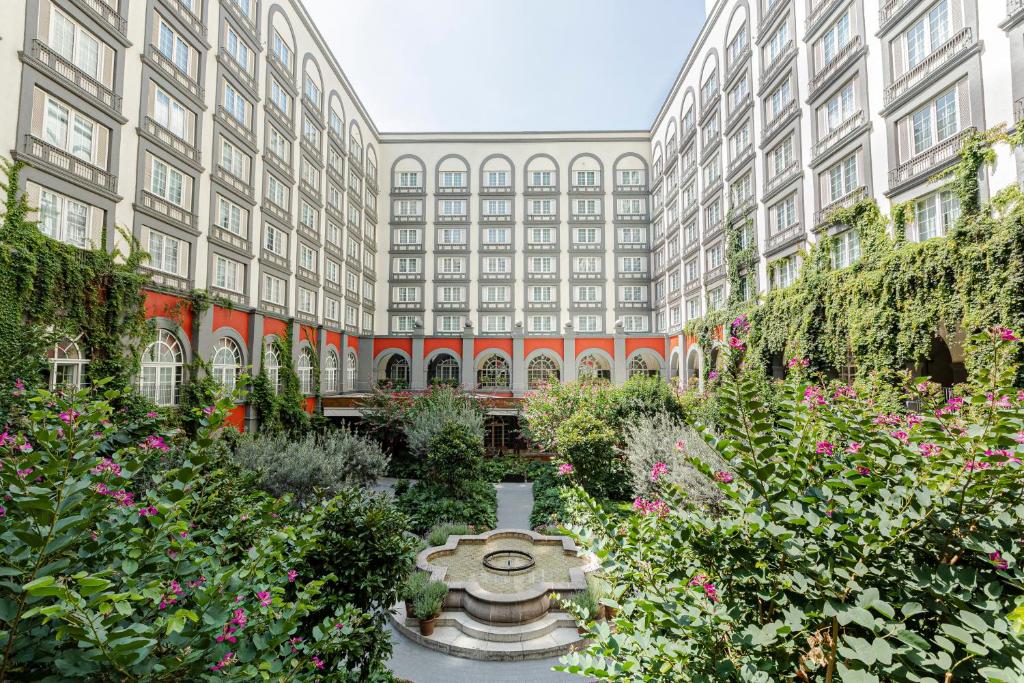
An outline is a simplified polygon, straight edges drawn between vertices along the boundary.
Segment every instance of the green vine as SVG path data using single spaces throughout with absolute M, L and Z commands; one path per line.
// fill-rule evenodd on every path
M 912 204 L 896 205 L 890 218 L 883 215 L 874 202 L 868 199 L 830 214 L 829 225 L 844 225 L 860 232 L 861 260 L 845 269 L 834 269 L 831 261 L 832 239 L 824 237 L 809 250 L 797 282 L 788 288 L 767 292 L 759 302 L 739 302 L 730 297 L 730 306 L 686 325 L 707 355 L 724 326 L 741 313 L 748 315 L 752 324 L 746 362 L 768 368 L 773 358 L 803 355 L 819 370 L 835 371 L 853 362 L 861 371 L 902 369 L 927 358 L 938 331 L 971 333 L 996 324 L 1019 327 L 1024 323 L 1024 194 L 1014 187 L 997 194 L 987 206 L 980 203 L 979 173 L 983 165 L 993 163 L 995 143 L 1021 144 L 1020 135 L 1010 136 L 1002 129 L 968 136 L 959 162 L 952 171 L 951 187 L 961 201 L 961 218 L 948 235 L 918 243 L 906 243 L 905 230 L 914 213 Z M 732 274 L 742 272 L 741 259 L 749 256 L 731 249 L 730 277 L 733 288 L 738 284 Z
M 10 392 L 7 388 L 19 379 L 28 387 L 44 385 L 48 372 L 46 353 L 58 339 L 76 339 L 89 363 L 85 367 L 85 382 L 111 377 L 111 388 L 126 389 L 138 370 L 143 349 L 154 333 L 145 318 L 144 287 L 149 280 L 138 268 L 148 257 L 130 235 L 121 233 L 130 246 L 128 255 L 101 249 L 82 249 L 53 240 L 40 232 L 25 195 L 18 190 L 22 164 L 0 163 L 5 180 L 0 185 L 6 196 L 0 235 L 0 381 L 5 389 L 0 392 L 0 423 L 7 412 Z
M 263 349 L 260 371 L 253 380 L 250 401 L 257 411 L 261 432 L 270 433 L 284 431 L 291 433 L 301 433 L 309 427 L 310 419 L 304 408 L 304 397 L 301 391 L 299 379 L 294 367 L 292 338 L 294 323 L 289 322 L 285 334 L 274 342 L 277 347 L 280 363 L 278 379 L 278 387 L 274 387 L 266 373 L 265 366 L 266 349 Z

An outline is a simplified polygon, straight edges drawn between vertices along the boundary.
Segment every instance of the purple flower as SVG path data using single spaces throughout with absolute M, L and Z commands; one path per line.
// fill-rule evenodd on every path
M 826 405 L 826 400 L 820 387 L 813 385 L 806 388 L 804 394 L 803 403 L 809 408 L 813 409 L 822 406 Z
M 146 417 L 150 419 L 156 418 L 158 417 L 158 413 L 154 411 L 150 411 L 146 413 Z
M 2 505 L 0 505 L 0 518 L 2 518 L 6 516 L 6 508 Z
M 992 329 L 993 334 L 1003 341 L 1012 342 L 1020 341 L 1020 338 L 1010 329 L 1002 326 L 998 326 Z
M 324 662 L 314 655 L 311 660 L 314 665 L 316 669 L 320 670 L 324 669 Z
M 256 596 L 259 600 L 261 606 L 266 607 L 271 605 L 272 599 L 268 591 L 261 591 L 256 593 Z
M 95 475 L 100 475 L 107 471 L 111 472 L 116 476 L 120 476 L 121 472 L 121 466 L 109 458 L 103 458 L 99 464 L 91 470 L 91 473 Z
M 933 443 L 921 443 L 919 447 L 922 457 L 928 458 L 933 457 L 941 452 L 941 447 Z
M 747 315 L 743 314 L 734 319 L 731 325 L 731 328 L 734 334 L 738 335 L 747 333 L 750 329 L 750 324 Z
M 711 382 L 715 380 L 719 377 L 719 373 L 713 370 L 708 373 L 708 378 Z
M 289 583 L 294 583 L 296 579 L 298 574 L 296 570 L 288 570 L 287 575 Z
M 791 358 L 787 363 L 787 367 L 791 369 L 800 368 L 805 368 L 809 367 L 809 359 L 803 358 Z
M 562 463 L 558 468 L 557 472 L 559 476 L 567 476 L 571 475 L 574 471 L 574 466 L 569 463 Z
M 656 462 L 653 467 L 650 476 L 652 482 L 657 481 L 659 477 L 666 475 L 668 472 L 668 466 L 663 462 Z
M 715 479 L 719 482 L 727 484 L 732 482 L 734 479 L 733 475 L 729 472 L 725 471 L 716 471 L 715 474 Z
M 862 466 L 858 466 L 857 471 L 860 475 L 865 476 L 869 475 L 871 471 L 869 468 Z
M 827 441 L 819 441 L 816 445 L 816 453 L 820 455 L 832 456 L 834 452 L 834 446 L 831 442 Z
M 857 442 L 851 442 L 845 451 L 848 453 L 855 454 L 859 452 L 863 447 L 863 443 Z
M 154 516 L 158 514 L 158 510 L 155 506 L 149 505 L 151 506 L 141 506 L 138 513 L 140 517 L 145 518 L 145 517 Z
M 204 415 L 208 417 L 212 415 L 215 411 L 215 406 L 208 406 L 203 408 L 203 411 Z
M 151 435 L 146 437 L 139 447 L 145 450 L 159 450 L 163 452 L 167 452 L 171 449 L 167 445 L 162 437 L 158 435 Z
M 998 569 L 1003 570 L 1008 569 L 1009 565 L 1007 560 L 1002 557 L 1001 552 L 995 551 L 989 555 L 989 559 L 995 564 Z
M 730 336 L 728 343 L 731 348 L 735 350 L 741 351 L 745 349 L 745 344 L 738 338 L 734 336 Z

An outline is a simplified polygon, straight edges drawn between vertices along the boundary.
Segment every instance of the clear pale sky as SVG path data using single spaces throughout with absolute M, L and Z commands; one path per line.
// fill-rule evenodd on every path
M 646 130 L 650 127 L 704 20 L 704 0 L 303 0 L 379 129 L 390 132 L 413 131 Z

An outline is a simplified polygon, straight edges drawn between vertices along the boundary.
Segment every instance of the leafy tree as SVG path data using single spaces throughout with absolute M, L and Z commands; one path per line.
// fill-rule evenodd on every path
M 621 498 L 628 494 L 628 473 L 624 460 L 616 450 L 617 436 L 606 423 L 586 410 L 571 415 L 556 431 L 555 443 L 559 456 L 572 466 L 575 478 L 589 494 L 599 498 Z
M 479 480 L 480 467 L 484 452 L 483 435 L 465 425 L 455 422 L 447 422 L 433 435 L 429 443 L 427 463 L 431 479 L 445 487 L 449 496 L 457 496 L 466 482 Z

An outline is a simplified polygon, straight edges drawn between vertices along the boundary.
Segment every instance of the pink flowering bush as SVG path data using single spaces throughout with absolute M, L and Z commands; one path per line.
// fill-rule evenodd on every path
M 920 383 L 912 411 L 893 412 L 859 393 L 830 391 L 808 372 L 790 373 L 778 409 L 771 415 L 745 375 L 726 370 L 719 391 L 725 410 L 719 431 L 704 436 L 730 468 L 716 471 L 694 460 L 723 496 L 712 505 L 697 505 L 672 482 L 660 476 L 658 498 L 639 499 L 629 511 L 611 512 L 577 488 L 578 541 L 603 559 L 612 597 L 604 602 L 620 609 L 612 623 L 590 624 L 590 646 L 563 659 L 563 669 L 592 679 L 643 681 L 986 681 L 1010 683 L 1024 680 L 1024 411 L 1024 393 L 1012 386 L 1020 335 L 999 330 L 974 338 L 969 352 L 979 367 L 960 396 L 948 401 L 928 383 Z M 725 365 L 737 367 L 740 350 Z
M 108 680 L 187 681 L 209 679 L 307 681 L 318 668 L 313 657 L 332 662 L 334 680 L 344 680 L 346 653 L 360 656 L 357 637 L 373 616 L 348 604 L 322 615 L 326 574 L 290 574 L 315 545 L 320 509 L 297 512 L 287 503 L 264 495 L 247 500 L 245 519 L 234 517 L 215 527 L 202 522 L 199 492 L 205 493 L 213 443 L 231 401 L 226 399 L 202 416 L 196 438 L 172 447 L 152 416 L 126 430 L 111 405 L 119 396 L 100 387 L 72 395 L 25 392 L 20 420 L 7 426 L 0 437 L 0 482 L 3 498 L 0 544 L 4 549 L 0 586 L 0 680 Z M 152 463 L 180 448 L 172 465 L 161 469 Z M 241 535 L 241 526 L 255 529 Z

